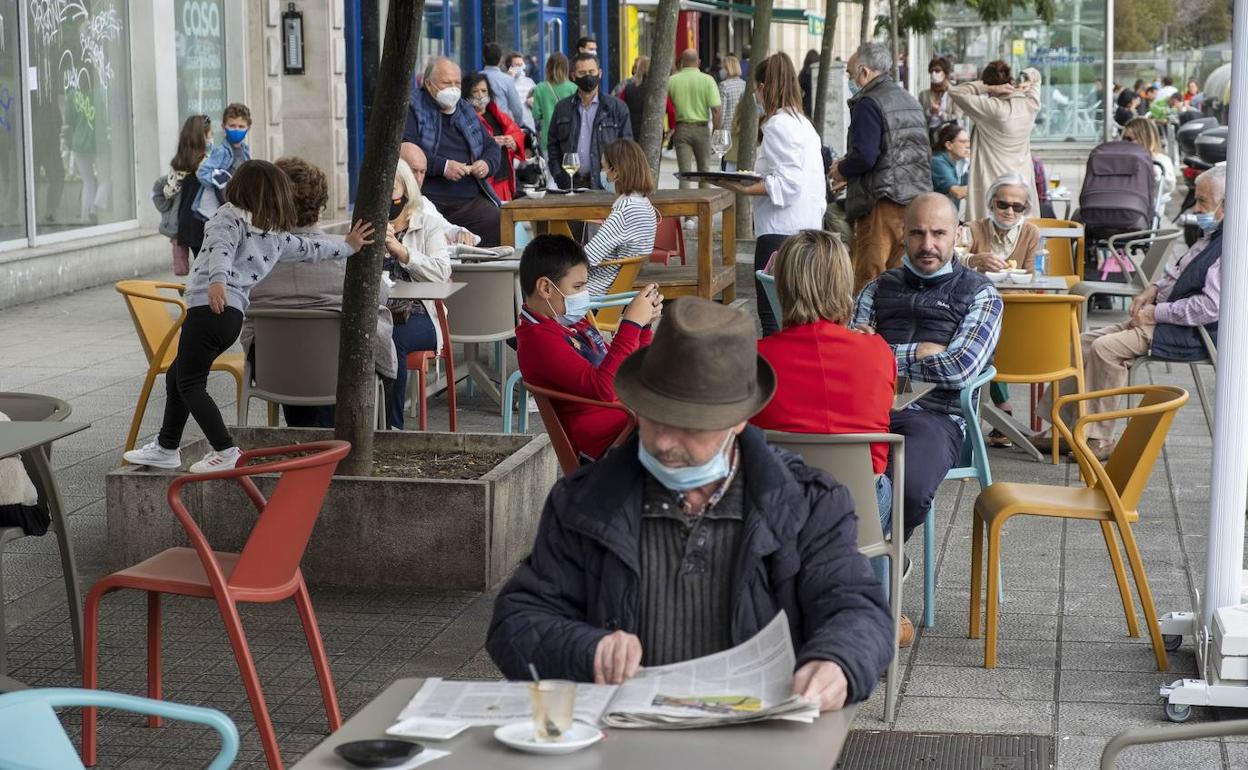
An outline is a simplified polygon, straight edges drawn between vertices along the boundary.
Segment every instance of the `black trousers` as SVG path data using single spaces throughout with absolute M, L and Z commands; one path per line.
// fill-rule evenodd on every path
M 754 260 L 754 267 L 756 271 L 764 269 L 771 257 L 780 247 L 787 236 L 778 234 L 763 234 L 757 236 Z M 768 302 L 760 281 L 755 277 L 756 304 L 764 337 L 779 332 L 779 320 L 775 316 Z
M 905 468 L 903 507 L 905 536 L 908 541 L 912 531 L 922 524 L 946 473 L 958 462 L 963 441 L 962 430 L 948 415 L 924 409 L 903 409 L 892 414 L 889 431 L 905 436 L 904 454 Z
M 481 194 L 470 198 L 454 198 L 429 196 L 441 214 L 451 223 L 468 229 L 482 238 L 479 247 L 493 247 L 501 245 L 500 234 L 500 211 L 498 206 Z
M 216 314 L 207 306 L 197 306 L 189 309 L 181 331 L 177 355 L 166 375 L 166 402 L 162 424 L 158 437 L 159 446 L 168 449 L 178 449 L 188 417 L 193 416 L 213 448 L 218 451 L 234 446 L 233 440 L 226 428 L 219 409 L 207 392 L 206 383 L 213 363 L 218 356 L 230 348 L 238 338 L 244 319 L 243 312 L 227 306 L 222 313 Z

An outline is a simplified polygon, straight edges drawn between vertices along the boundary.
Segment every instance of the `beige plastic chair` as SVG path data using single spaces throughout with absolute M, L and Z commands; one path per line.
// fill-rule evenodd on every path
M 254 359 L 245 363 L 243 391 L 238 403 L 238 425 L 246 426 L 250 399 L 257 398 L 273 403 L 312 406 L 336 404 L 341 317 L 338 311 L 318 309 L 253 309 L 247 313 L 254 321 L 255 333 L 253 343 Z M 385 430 L 384 390 L 381 380 L 377 378 L 374 417 L 378 429 Z
M 904 483 L 904 437 L 897 434 L 872 433 L 856 434 L 806 434 L 775 431 L 766 431 L 769 443 L 802 456 L 807 464 L 826 471 L 847 488 L 853 498 L 858 521 L 858 549 L 867 558 L 886 556 L 890 558 L 890 609 L 893 619 L 893 653 L 888 670 L 885 695 L 885 721 L 894 721 L 899 683 L 899 642 L 901 610 L 902 576 L 904 557 L 904 517 L 902 506 Z M 893 460 L 891 479 L 893 485 L 892 530 L 887 537 L 881 530 L 870 446 L 875 443 L 890 443 Z
M 485 263 L 453 265 L 450 282 L 464 282 L 466 286 L 445 300 L 452 342 L 469 346 L 466 352 L 468 369 L 483 380 L 489 379 L 475 358 L 477 344 L 494 343 L 498 380 L 501 386 L 507 379 L 505 351 L 502 342 L 514 337 L 520 304 L 517 262 L 508 263 Z M 469 380 L 469 393 L 473 382 Z

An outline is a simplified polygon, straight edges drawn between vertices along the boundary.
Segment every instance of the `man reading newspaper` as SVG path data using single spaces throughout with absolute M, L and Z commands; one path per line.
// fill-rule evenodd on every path
M 756 352 L 753 320 L 735 309 L 693 297 L 673 302 L 651 345 L 622 362 L 614 382 L 618 396 L 640 418 L 638 435 L 555 485 L 547 499 L 534 548 L 497 598 L 487 643 L 492 659 L 509 679 L 528 679 L 530 663 L 545 677 L 613 685 L 631 680 L 643 666 L 661 666 L 711 655 L 750 640 L 783 610 L 796 655 L 792 692 L 828 711 L 867 698 L 891 656 L 893 627 L 883 595 L 867 561 L 857 550 L 856 520 L 849 492 L 828 475 L 767 444 L 762 433 L 745 423 L 771 399 L 776 374 Z

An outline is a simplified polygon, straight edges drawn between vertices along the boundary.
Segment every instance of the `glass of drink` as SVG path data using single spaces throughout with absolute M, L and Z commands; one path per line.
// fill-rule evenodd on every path
M 562 169 L 569 175 L 570 183 L 569 194 L 575 194 L 575 176 L 581 165 L 581 160 L 578 153 L 573 152 L 563 154 L 561 165 Z
M 556 742 L 564 740 L 572 725 L 576 686 L 574 682 L 562 680 L 541 680 L 529 684 L 533 713 L 535 738 L 539 742 Z
M 954 247 L 955 254 L 959 260 L 964 264 L 969 254 L 973 240 L 971 230 L 968 224 L 963 223 L 958 226 Z
M 1061 185 L 1061 179 L 1060 174 L 1052 173 L 1049 177 L 1049 182 L 1051 190 L 1057 190 Z
M 722 157 L 731 148 L 731 136 L 729 131 L 725 129 L 719 129 L 712 132 L 712 149 L 718 160 L 722 162 Z

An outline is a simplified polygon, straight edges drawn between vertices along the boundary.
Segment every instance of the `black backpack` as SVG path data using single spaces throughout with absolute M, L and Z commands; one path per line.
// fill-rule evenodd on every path
M 1145 149 L 1133 142 L 1111 141 L 1096 147 L 1089 156 L 1079 200 L 1080 214 L 1089 241 L 1100 241 L 1121 233 L 1151 229 L 1153 224 L 1156 183 L 1154 178 L 1153 161 Z

